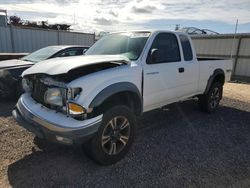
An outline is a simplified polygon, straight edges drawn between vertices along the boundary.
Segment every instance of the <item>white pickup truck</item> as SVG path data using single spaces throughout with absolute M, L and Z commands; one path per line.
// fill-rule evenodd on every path
M 20 98 L 12 114 L 20 125 L 41 138 L 65 144 L 83 143 L 91 157 L 101 164 L 111 164 L 117 162 L 126 154 L 134 139 L 136 127 L 136 117 L 147 111 L 192 97 L 198 97 L 200 109 L 211 113 L 217 108 L 222 97 L 223 84 L 230 80 L 232 68 L 232 60 L 221 60 L 197 59 L 195 51 L 190 39 L 186 34 L 167 31 L 135 31 L 114 33 L 102 38 L 87 51 L 85 56 L 79 57 L 58 58 L 44 61 L 36 64 L 23 73 L 23 87 L 26 91 Z

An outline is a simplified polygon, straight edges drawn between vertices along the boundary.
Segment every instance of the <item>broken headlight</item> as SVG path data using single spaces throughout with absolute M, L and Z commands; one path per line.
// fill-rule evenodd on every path
M 68 88 L 67 91 L 67 99 L 69 100 L 73 100 L 77 99 L 77 98 L 80 94 L 82 90 L 81 88 Z

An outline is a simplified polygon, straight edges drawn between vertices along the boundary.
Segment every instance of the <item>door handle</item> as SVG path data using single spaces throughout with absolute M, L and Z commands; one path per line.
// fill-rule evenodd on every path
M 157 71 L 155 72 L 149 72 L 145 74 L 147 75 L 152 75 L 159 74 L 159 72 Z
M 185 68 L 181 67 L 178 69 L 179 73 L 183 73 L 184 71 L 184 69 Z

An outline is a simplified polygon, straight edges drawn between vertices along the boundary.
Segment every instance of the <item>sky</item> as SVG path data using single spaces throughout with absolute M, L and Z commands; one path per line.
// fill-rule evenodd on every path
M 50 23 L 63 23 L 72 24 L 72 30 L 88 32 L 112 31 L 131 30 L 156 29 L 161 29 L 174 30 L 176 24 L 180 24 L 181 27 L 194 27 L 210 29 L 220 33 L 233 33 L 234 31 L 236 20 L 239 19 L 238 33 L 249 32 L 250 34 L 250 0 L 0 0 L 0 9 L 5 9 L 8 11 L 8 15 L 16 15 L 25 20 L 40 21 L 47 21 Z

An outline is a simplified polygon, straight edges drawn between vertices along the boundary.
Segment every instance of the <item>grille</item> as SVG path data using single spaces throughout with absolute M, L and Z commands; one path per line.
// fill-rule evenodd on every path
M 44 105 L 46 105 L 44 101 L 44 97 L 46 90 L 47 92 L 48 87 L 49 86 L 47 86 L 43 83 L 39 80 L 41 79 L 35 79 L 33 83 L 33 90 L 31 96 L 32 94 L 32 97 L 35 101 Z

